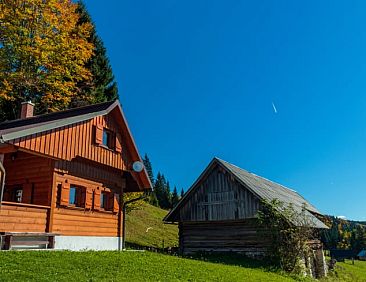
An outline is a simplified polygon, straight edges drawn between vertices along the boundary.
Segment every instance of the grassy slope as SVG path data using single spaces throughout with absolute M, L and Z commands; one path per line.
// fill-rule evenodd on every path
M 337 263 L 336 268 L 334 272 L 330 274 L 329 278 L 325 281 L 366 281 L 366 261 L 354 261 L 356 262 L 353 266 L 352 261 L 348 260 L 347 260 L 343 263 Z
M 150 246 L 162 248 L 163 244 L 164 239 L 164 247 L 174 246 L 178 246 L 178 230 L 177 225 L 171 225 L 163 224 L 162 220 L 167 213 L 166 211 L 143 202 L 141 209 L 131 211 L 126 217 L 126 242 L 144 246 Z M 148 227 L 150 229 L 147 231 Z
M 267 272 L 259 268 L 250 268 L 199 261 L 149 252 L 126 252 L 122 253 L 114 252 L 67 252 L 63 251 L 47 252 L 34 251 L 20 252 L 10 252 L 0 252 L 0 281 L 7 281 L 118 281 L 275 281 L 294 281 L 290 278 L 275 273 Z

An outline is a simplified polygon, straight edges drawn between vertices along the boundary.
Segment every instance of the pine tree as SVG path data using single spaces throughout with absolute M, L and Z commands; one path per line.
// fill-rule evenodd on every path
M 182 199 L 184 195 L 184 191 L 182 187 L 180 196 Z
M 162 207 L 163 203 L 164 187 L 164 176 L 159 172 L 158 172 L 155 183 L 154 184 L 154 192 L 156 196 L 159 206 L 160 207 Z
M 172 207 L 175 207 L 179 201 L 179 197 L 176 186 L 175 186 L 173 191 L 171 199 L 172 205 Z
M 149 158 L 147 154 L 145 152 L 145 155 L 143 159 L 143 162 L 146 170 L 148 174 L 150 180 L 153 185 L 154 185 L 154 176 L 153 172 L 152 165 Z
M 81 94 L 73 100 L 72 106 L 75 107 L 88 103 L 96 103 L 114 100 L 118 98 L 118 91 L 117 86 L 109 60 L 107 56 L 106 48 L 104 46 L 103 42 L 97 33 L 95 25 L 83 2 L 79 0 L 77 12 L 80 14 L 79 24 L 82 25 L 87 23 L 92 26 L 90 36 L 88 40 L 94 47 L 93 54 L 86 64 L 86 68 L 91 72 L 93 79 L 92 81 L 85 80 L 79 82 L 79 86 L 82 90 Z

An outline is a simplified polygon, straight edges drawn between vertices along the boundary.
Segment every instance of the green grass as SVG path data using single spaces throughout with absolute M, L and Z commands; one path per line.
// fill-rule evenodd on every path
M 178 246 L 178 230 L 177 225 L 165 224 L 161 221 L 167 213 L 166 211 L 143 202 L 141 209 L 133 210 L 126 215 L 126 240 L 130 245 L 149 246 L 159 248 L 166 247 Z
M 332 272 L 330 272 L 330 274 L 326 281 L 366 281 L 366 261 L 355 261 L 353 265 L 351 260 L 347 260 L 344 262 L 338 262 L 336 265 L 336 269 Z
M 0 281 L 76 281 L 80 282 L 85 281 L 275 281 L 294 281 L 292 278 L 284 276 L 278 273 L 272 273 L 258 266 L 248 267 L 238 266 L 177 257 L 149 252 L 78 252 L 56 251 L 28 251 L 24 252 L 16 251 L 0 252 Z

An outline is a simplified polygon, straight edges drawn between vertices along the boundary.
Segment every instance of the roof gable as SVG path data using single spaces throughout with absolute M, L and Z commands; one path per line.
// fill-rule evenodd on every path
M 112 115 L 123 135 L 125 139 L 127 149 L 130 156 L 129 162 L 142 161 L 140 156 L 120 104 L 118 100 L 113 101 L 77 108 L 28 118 L 5 122 L 0 124 L 0 143 L 18 144 L 20 139 L 29 138 L 45 134 L 49 132 L 69 127 L 73 127 L 102 116 Z M 141 173 L 131 172 L 138 181 L 141 188 L 149 188 L 153 187 L 145 170 Z M 127 166 L 127 170 L 131 170 L 131 166 Z
M 321 214 L 318 210 L 295 191 L 264 178 L 248 172 L 234 165 L 215 157 L 196 181 L 187 192 L 175 208 L 171 210 L 169 214 L 164 219 L 164 221 L 169 222 L 173 220 L 178 210 L 182 208 L 188 198 L 192 196 L 195 192 L 199 183 L 209 174 L 216 165 L 218 165 L 227 171 L 239 182 L 247 189 L 261 200 L 271 201 L 277 199 L 285 204 L 291 204 L 296 210 L 301 211 L 303 205 L 305 204 L 307 209 L 306 214 L 307 217 L 313 226 L 319 228 L 328 228 L 322 222 L 315 217 L 312 213 Z

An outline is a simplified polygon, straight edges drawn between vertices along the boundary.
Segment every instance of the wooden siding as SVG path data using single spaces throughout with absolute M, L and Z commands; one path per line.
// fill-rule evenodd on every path
M 259 207 L 259 201 L 251 192 L 244 188 L 232 177 L 227 173 L 216 166 L 212 171 L 207 178 L 200 182 L 193 192 L 179 211 L 179 217 L 176 221 L 199 221 L 238 220 L 245 219 L 254 217 Z
M 58 233 L 63 235 L 82 236 L 118 236 L 118 215 L 107 212 L 106 213 L 93 211 L 75 210 L 64 208 L 56 208 L 54 212 L 53 229 L 53 233 Z
M 9 203 L 3 202 L 0 209 L 0 232 L 46 232 L 47 216 L 49 208 L 45 207 L 34 206 L 25 204 L 21 204 Z
M 249 219 L 244 221 L 196 222 L 184 222 L 179 224 L 180 247 L 183 254 L 188 254 L 201 251 L 202 252 L 238 252 L 253 255 L 260 255 L 264 253 L 270 242 L 264 240 L 262 236 L 259 236 L 255 219 Z
M 30 201 L 30 197 L 23 197 L 23 203 L 48 206 L 50 205 L 53 168 L 53 160 L 33 155 L 23 152 L 18 152 L 11 154 L 5 154 L 4 165 L 6 169 L 6 187 L 14 185 L 21 185 L 25 190 L 25 185 L 33 186 L 33 202 Z M 6 198 L 6 195 L 4 195 L 4 200 L 11 200 Z M 31 187 L 27 188 L 31 190 Z
M 111 114 L 104 116 L 99 116 L 87 121 L 81 122 L 36 134 L 16 139 L 8 142 L 23 149 L 28 150 L 49 156 L 58 159 L 70 161 L 78 157 L 83 158 L 122 170 L 125 169 L 127 158 L 130 158 L 126 147 L 125 136 L 121 135 L 121 130 Z M 123 140 L 120 140 L 122 147 L 122 154 L 114 150 L 95 144 L 95 130 L 96 126 L 101 126 L 117 134 Z
M 79 236 L 118 236 L 120 229 L 119 223 L 120 217 L 120 213 L 105 211 L 100 211 L 93 209 L 89 209 L 69 207 L 60 207 L 54 200 L 53 214 L 52 232 L 62 234 L 60 235 Z M 73 185 L 85 187 L 89 193 L 93 193 L 98 189 L 98 191 L 106 190 L 107 191 L 115 187 L 105 187 L 102 182 L 97 182 L 66 174 L 55 173 L 55 184 L 61 184 L 66 182 Z M 94 194 L 94 197 L 100 197 L 100 193 Z M 57 197 L 57 193 L 55 193 L 55 197 Z

